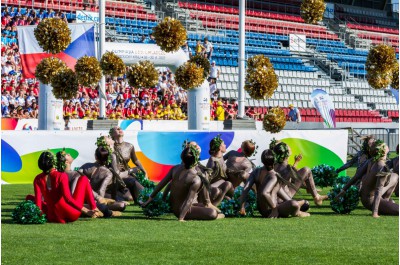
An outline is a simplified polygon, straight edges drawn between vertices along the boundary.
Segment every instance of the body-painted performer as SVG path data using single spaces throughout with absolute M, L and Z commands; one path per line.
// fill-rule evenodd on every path
M 110 135 L 114 142 L 114 155 L 112 161 L 112 170 L 121 177 L 129 191 L 131 195 L 124 196 L 124 199 L 137 201 L 139 195 L 141 190 L 143 190 L 143 186 L 138 182 L 134 176 L 134 173 L 140 170 L 146 174 L 146 172 L 141 163 L 136 156 L 135 149 L 133 145 L 123 140 L 124 134 L 123 130 L 117 126 L 110 129 Z M 136 168 L 130 168 L 128 164 L 131 159 L 136 166 Z
M 226 194 L 232 197 L 234 191 L 232 183 L 228 181 L 228 177 L 226 173 L 227 168 L 224 160 L 223 155 L 226 151 L 226 146 L 224 142 L 220 137 L 220 135 L 215 136 L 210 142 L 210 146 L 209 153 L 211 155 L 206 166 L 208 168 L 213 170 L 212 176 L 210 178 L 211 188 L 217 192 L 211 192 L 211 199 L 214 205 L 216 206 L 220 204 Z
M 234 150 L 230 151 L 222 157 L 226 160 L 226 163 L 228 180 L 232 183 L 234 189 L 238 186 L 243 182 L 246 182 L 251 172 L 255 166 L 248 158 L 253 155 L 256 147 L 255 143 L 247 140 L 242 143 L 241 148 L 241 152 L 236 151 Z
M 82 214 L 91 217 L 100 217 L 103 215 L 97 207 L 94 199 L 89 181 L 86 177 L 79 178 L 72 196 L 69 186 L 69 180 L 67 175 L 63 172 L 59 172 L 54 168 L 55 160 L 54 155 L 46 151 L 41 154 L 38 161 L 38 166 L 43 172 L 35 177 L 34 186 L 35 195 L 33 199 L 35 203 L 46 215 L 49 222 L 63 223 L 76 221 Z M 89 209 L 84 206 L 85 201 L 89 205 Z
M 390 198 L 396 187 L 399 178 L 398 174 L 390 171 L 386 164 L 387 154 L 389 150 L 387 146 L 384 142 L 379 140 L 375 141 L 371 151 L 372 159 L 370 159 L 368 163 L 359 168 L 351 181 L 356 182 L 353 180 L 362 177 L 362 183 L 360 191 L 360 195 L 361 201 L 364 207 L 372 211 L 372 216 L 376 218 L 380 215 L 399 215 L 399 205 L 393 202 Z M 351 182 L 348 182 L 343 189 L 335 199 L 341 196 L 351 186 Z
M 363 140 L 362 146 L 360 151 L 349 161 L 341 167 L 337 169 L 336 170 L 337 173 L 341 173 L 340 172 L 349 168 L 355 164 L 357 164 L 357 167 L 361 167 L 367 160 L 371 158 L 370 151 L 370 149 L 375 141 L 375 140 L 374 136 L 370 135 L 363 137 L 360 139 Z
M 261 156 L 261 160 L 264 166 L 256 169 L 251 173 L 240 198 L 241 214 L 245 216 L 245 203 L 247 195 L 254 183 L 256 185 L 257 193 L 257 206 L 260 213 L 263 217 L 267 218 L 290 217 L 288 216 L 299 217 L 307 217 L 311 214 L 300 211 L 301 206 L 306 202 L 304 200 L 300 201 L 292 200 L 290 196 L 282 188 L 284 184 L 292 185 L 284 180 L 274 169 L 275 158 L 272 150 L 264 150 Z M 278 197 L 284 202 L 278 203 Z
M 277 142 L 274 138 L 270 144 L 270 148 L 275 154 L 276 158 L 275 171 L 279 173 L 284 179 L 292 183 L 293 183 L 294 187 L 285 185 L 285 189 L 289 196 L 292 197 L 297 193 L 298 189 L 302 186 L 303 182 L 306 184 L 307 192 L 311 193 L 315 204 L 318 206 L 322 205 L 322 202 L 328 198 L 327 196 L 319 195 L 316 188 L 311 170 L 307 167 L 304 167 L 298 170 L 296 167 L 299 162 L 301 161 L 302 157 L 301 155 L 296 156 L 294 165 L 292 166 L 288 164 L 288 159 L 291 154 L 291 149 L 286 143 L 282 142 Z
M 212 220 L 224 217 L 223 215 L 218 213 L 215 209 L 206 207 L 202 204 L 198 204 L 194 203 L 199 192 L 205 187 L 204 185 L 207 181 L 206 177 L 200 174 L 195 168 L 199 159 L 199 152 L 195 147 L 191 146 L 184 149 L 181 154 L 182 164 L 173 167 L 159 184 L 155 188 L 148 201 L 143 204 L 144 207 L 151 202 L 154 197 L 171 181 L 170 196 L 170 202 L 172 211 L 178 219 L 179 221 L 188 220 Z
M 88 178 L 91 184 L 92 185 L 92 181 L 91 177 L 98 178 L 102 178 L 102 174 L 110 172 L 102 170 L 99 165 L 91 167 L 85 167 L 86 171 L 85 174 L 81 172 L 75 171 L 71 169 L 71 165 L 74 159 L 68 154 L 63 151 L 61 151 L 56 154 L 56 167 L 58 172 L 64 172 L 68 175 L 71 193 L 74 193 L 77 184 L 80 178 Z M 105 187 L 104 189 L 104 193 L 102 193 L 102 183 L 100 183 L 99 186 L 100 187 L 97 191 L 93 190 L 93 185 L 92 188 L 92 192 L 98 209 L 103 213 L 105 217 L 120 216 L 122 211 L 125 209 L 125 204 L 122 202 L 115 202 L 114 200 L 105 198 Z M 98 156 L 99 158 L 99 153 L 96 149 L 96 160 Z M 84 165 L 91 164 L 95 164 L 93 163 L 88 163 Z M 108 154 L 107 150 L 104 151 Z M 98 162 L 101 163 L 101 161 Z
M 390 160 L 388 160 L 387 165 L 391 170 L 392 168 L 393 173 L 395 173 L 399 175 L 399 143 L 396 148 L 396 153 L 398 156 Z M 396 186 L 395 193 L 396 196 L 399 197 L 399 181 Z

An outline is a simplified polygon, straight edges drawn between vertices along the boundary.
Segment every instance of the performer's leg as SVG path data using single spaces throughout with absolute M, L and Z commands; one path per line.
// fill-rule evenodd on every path
M 290 201 L 286 201 L 278 205 L 278 206 L 279 217 L 281 217 L 285 218 L 290 216 L 290 215 L 294 217 L 306 217 L 311 215 L 309 213 L 301 212 L 300 209 L 301 206 L 300 206 L 299 202 L 298 202 L 294 200 L 288 200 Z
M 218 206 L 224 198 L 227 193 L 233 189 L 233 185 L 228 181 L 224 181 L 223 183 L 218 186 L 218 190 L 216 193 L 214 188 L 212 188 L 211 201 L 214 206 Z M 214 194 L 212 193 L 215 192 Z
M 382 198 L 387 200 L 390 199 L 390 198 L 395 190 L 395 189 L 398 184 L 399 176 L 395 173 L 391 173 L 390 180 L 389 184 L 383 188 L 382 194 Z
M 188 212 L 185 217 L 185 220 L 214 220 L 218 218 L 219 216 L 222 217 L 222 215 L 218 215 L 217 211 L 215 209 L 198 206 L 192 206 Z
M 145 189 L 144 188 L 134 177 L 127 177 L 129 178 L 124 178 L 123 180 L 130 192 L 132 196 L 134 201 L 137 202 L 138 197 L 139 197 L 141 190 Z
M 109 205 L 108 206 L 109 209 L 113 211 L 124 211 L 126 207 L 126 204 L 123 202 L 116 202 L 118 201 L 114 202 L 113 204 Z
M 93 194 L 90 183 L 87 177 L 83 176 L 81 176 L 77 182 L 77 184 L 74 192 L 72 196 L 76 200 L 78 204 L 84 206 L 82 205 L 86 202 L 92 210 L 96 208 L 96 203 L 94 199 Z
M 378 214 L 381 215 L 393 215 L 398 216 L 399 214 L 399 205 L 390 201 L 386 200 L 380 200 L 378 211 Z
M 323 200 L 327 200 L 328 196 L 323 196 L 319 195 L 316 189 L 315 184 L 311 170 L 307 167 L 304 167 L 298 171 L 298 175 L 299 175 L 301 179 L 305 181 L 307 188 L 307 190 L 309 190 L 311 194 L 314 199 L 315 204 L 319 206 L 322 205 Z M 302 182 L 303 181 L 297 180 L 296 181 L 295 185 L 297 189 L 301 186 Z

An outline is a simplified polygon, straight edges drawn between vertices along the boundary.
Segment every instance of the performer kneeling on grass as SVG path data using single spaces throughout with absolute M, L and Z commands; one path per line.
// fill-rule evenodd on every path
M 361 201 L 364 207 L 372 211 L 372 216 L 375 218 L 381 217 L 378 215 L 399 215 L 399 205 L 392 200 L 390 198 L 395 189 L 399 179 L 399 177 L 397 173 L 390 172 L 389 168 L 386 165 L 386 161 L 389 150 L 388 146 L 383 141 L 376 140 L 370 154 L 374 157 L 369 162 L 358 169 L 353 179 L 361 175 L 362 177 L 362 183 L 360 193 Z M 350 185 L 349 182 L 338 195 L 335 199 L 337 199 L 344 194 Z
M 115 141 L 114 146 L 114 155 L 112 163 L 112 168 L 116 174 L 118 174 L 123 180 L 129 190 L 130 194 L 128 193 L 122 198 L 125 200 L 134 200 L 136 203 L 138 198 L 143 187 L 136 179 L 134 175 L 137 170 L 141 170 L 147 175 L 145 170 L 136 155 L 134 146 L 132 144 L 123 141 L 124 133 L 120 127 L 117 126 L 110 129 L 110 134 L 111 138 Z M 129 168 L 128 164 L 130 160 L 138 167 L 135 168 Z
M 213 208 L 208 208 L 201 204 L 195 204 L 194 202 L 199 192 L 204 189 L 207 182 L 206 178 L 196 170 L 196 166 L 199 160 L 199 152 L 195 147 L 191 146 L 184 149 L 181 154 L 181 158 L 184 163 L 173 167 L 159 184 L 155 188 L 149 199 L 141 206 L 146 207 L 159 192 L 171 181 L 171 189 L 170 200 L 172 211 L 178 219 L 179 221 L 190 220 L 213 220 L 219 218 L 223 218 L 224 214 L 220 214 Z
M 246 215 L 245 208 L 245 204 L 248 192 L 255 183 L 257 191 L 257 206 L 260 213 L 263 217 L 268 218 L 289 217 L 290 215 L 296 217 L 307 217 L 311 214 L 300 211 L 301 206 L 305 203 L 305 200 L 298 201 L 292 200 L 290 196 L 283 190 L 284 182 L 288 185 L 293 185 L 281 177 L 280 174 L 274 171 L 274 165 L 275 161 L 274 152 L 271 150 L 264 150 L 261 156 L 261 160 L 264 166 L 256 169 L 251 173 L 240 198 L 240 202 L 241 208 L 240 212 L 242 215 Z M 284 202 L 278 204 L 278 197 Z
M 303 182 L 305 182 L 307 190 L 313 196 L 314 202 L 317 206 L 321 206 L 322 202 L 328 198 L 328 196 L 324 195 L 325 196 L 319 195 L 316 189 L 312 173 L 309 167 L 304 167 L 299 170 L 296 169 L 296 165 L 301 161 L 302 155 L 296 156 L 294 165 L 290 166 L 288 163 L 288 159 L 291 154 L 291 149 L 286 143 L 282 142 L 277 142 L 274 138 L 270 145 L 270 149 L 272 149 L 275 154 L 276 158 L 275 171 L 279 173 L 284 179 L 292 183 L 295 186 L 290 186 L 284 185 L 285 190 L 291 198 L 294 196 L 302 185 Z
M 58 171 L 54 168 L 55 160 L 54 155 L 51 153 L 46 151 L 41 154 L 38 161 L 38 166 L 43 172 L 35 177 L 34 186 L 35 196 L 29 195 L 28 194 L 27 199 L 34 200 L 35 204 L 45 213 L 49 222 L 63 223 L 76 221 L 82 214 L 93 218 L 104 216 L 97 207 L 93 196 L 89 181 L 86 177 L 81 177 L 77 182 L 76 187 L 72 195 L 69 186 L 69 182 L 67 174 Z M 84 206 L 84 202 L 88 203 L 90 209 Z
M 210 141 L 210 145 L 209 154 L 211 155 L 206 166 L 214 171 L 210 177 L 211 189 L 211 198 L 213 205 L 218 206 L 224 198 L 226 193 L 229 196 L 233 196 L 234 189 L 232 183 L 228 181 L 228 177 L 226 173 L 227 168 L 224 160 L 223 155 L 226 151 L 226 146 L 224 142 L 220 137 L 219 134 Z
M 255 150 L 255 143 L 251 141 L 247 140 L 242 143 L 241 148 L 241 152 L 236 151 L 234 150 L 230 151 L 222 157 L 226 160 L 226 163 L 228 180 L 232 183 L 233 187 L 234 188 L 238 187 L 242 182 L 246 182 L 251 172 L 256 166 L 250 161 L 248 157 L 252 156 Z

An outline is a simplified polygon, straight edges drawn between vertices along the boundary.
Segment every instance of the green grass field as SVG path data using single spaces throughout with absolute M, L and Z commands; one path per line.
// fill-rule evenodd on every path
M 399 217 L 382 216 L 378 219 L 372 219 L 370 211 L 363 209 L 361 202 L 358 208 L 349 215 L 338 215 L 331 210 L 328 201 L 318 208 L 313 205 L 309 211 L 312 217 L 302 219 L 298 218 L 278 219 L 247 218 L 225 219 L 213 221 L 192 221 L 181 223 L 172 215 L 166 215 L 161 218 L 147 219 L 141 214 L 141 209 L 136 206 L 129 206 L 123 216 L 112 219 L 92 219 L 84 218 L 69 224 L 19 225 L 11 223 L 11 210 L 25 198 L 26 194 L 33 193 L 32 185 L 2 185 L 2 230 L 1 249 L 2 264 L 186 264 L 368 264 L 399 264 Z M 304 198 L 313 201 L 302 189 L 302 194 L 297 198 Z M 321 192 L 326 193 L 328 188 Z

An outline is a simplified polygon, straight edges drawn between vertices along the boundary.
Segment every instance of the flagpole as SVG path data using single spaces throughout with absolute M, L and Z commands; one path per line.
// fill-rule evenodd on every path
M 105 52 L 105 0 L 99 0 L 99 48 L 98 55 L 99 61 Z M 99 112 L 99 119 L 105 119 L 106 117 L 106 111 L 105 107 L 106 103 L 106 99 L 104 96 L 106 95 L 105 88 L 105 76 L 103 75 L 100 81 L 99 94 L 100 105 Z

